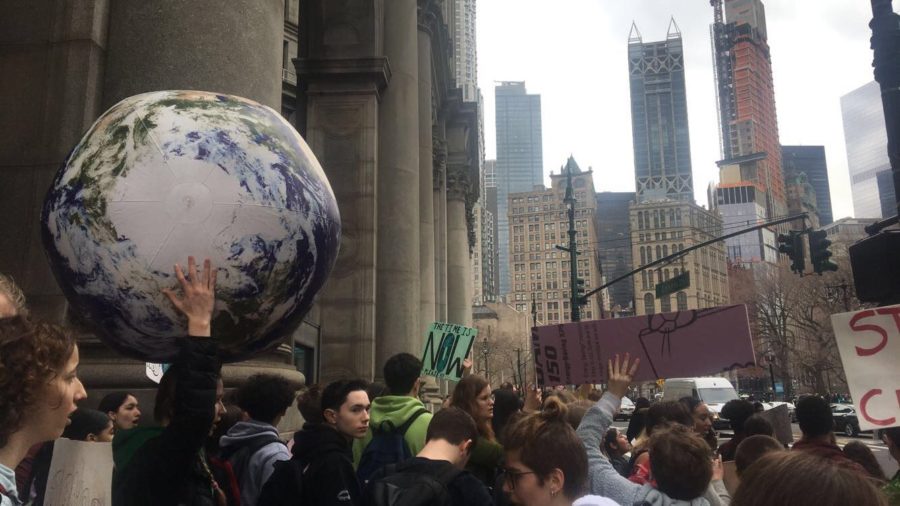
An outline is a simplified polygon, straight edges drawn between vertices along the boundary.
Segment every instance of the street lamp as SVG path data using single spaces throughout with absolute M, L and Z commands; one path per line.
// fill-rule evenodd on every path
M 490 384 L 490 380 L 488 364 L 488 358 L 489 350 L 488 339 L 485 337 L 482 343 L 481 352 L 483 357 L 485 374 L 485 378 Z
M 774 373 L 773 364 L 775 357 L 773 353 L 767 353 L 765 357 L 768 364 L 773 395 L 773 401 L 777 399 L 776 385 Z

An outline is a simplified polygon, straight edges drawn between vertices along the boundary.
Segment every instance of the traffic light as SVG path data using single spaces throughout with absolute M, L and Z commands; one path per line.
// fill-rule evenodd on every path
M 587 305 L 588 301 L 585 295 L 586 291 L 585 286 L 585 281 L 580 278 L 576 278 L 576 297 L 575 299 L 580 306 Z
M 802 275 L 805 269 L 805 256 L 800 232 L 790 231 L 790 235 L 779 234 L 777 238 L 778 247 L 778 251 L 788 256 L 791 260 L 791 270 Z
M 828 249 L 832 243 L 826 237 L 828 232 L 820 230 L 810 232 L 809 236 L 810 258 L 814 272 L 820 275 L 827 271 L 838 271 L 838 266 L 829 260 L 832 254 Z

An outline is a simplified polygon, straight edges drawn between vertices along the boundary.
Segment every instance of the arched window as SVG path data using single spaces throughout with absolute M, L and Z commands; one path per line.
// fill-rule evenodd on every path
M 660 226 L 659 214 L 659 210 L 654 210 L 653 213 L 653 220 L 654 228 L 659 228 Z
M 670 278 L 670 271 L 667 267 L 664 271 L 664 278 L 665 280 L 669 280 Z
M 654 298 L 652 294 L 648 293 L 644 295 L 645 314 L 655 314 L 655 307 Z
M 639 230 L 643 230 L 644 228 L 644 217 L 642 212 L 639 212 L 638 215 L 638 224 Z
M 682 291 L 677 293 L 676 297 L 677 301 L 677 311 L 686 311 L 688 308 L 687 300 L 687 296 L 685 292 Z
M 657 259 L 662 258 L 660 245 L 658 245 L 655 247 L 656 251 L 656 257 Z
M 660 311 L 663 312 L 671 312 L 671 307 L 670 296 L 668 295 L 664 295 L 660 300 Z
M 641 245 L 640 249 L 641 265 L 645 265 L 647 262 L 646 258 L 645 247 Z
M 663 248 L 663 257 L 669 256 L 668 245 L 663 245 L 662 250 Z M 674 254 L 674 249 L 673 252 Z

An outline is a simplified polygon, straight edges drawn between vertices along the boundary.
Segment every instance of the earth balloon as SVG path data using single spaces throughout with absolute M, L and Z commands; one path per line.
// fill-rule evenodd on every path
M 129 97 L 102 114 L 75 147 L 54 180 L 44 203 L 41 232 L 52 269 L 70 304 L 86 319 L 109 346 L 132 357 L 153 362 L 170 362 L 178 351 L 176 339 L 186 334 L 186 320 L 173 308 L 161 289 L 178 287 L 173 265 L 186 265 L 188 256 L 211 259 L 218 275 L 212 331 L 225 361 L 242 360 L 279 342 L 300 324 L 335 263 L 340 241 L 340 218 L 334 194 L 319 163 L 303 139 L 283 117 L 270 108 L 240 97 L 194 91 L 161 91 Z

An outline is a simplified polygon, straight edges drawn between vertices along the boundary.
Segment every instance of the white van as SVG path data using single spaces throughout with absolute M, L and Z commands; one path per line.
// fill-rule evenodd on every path
M 691 397 L 703 401 L 707 406 L 712 416 L 715 430 L 731 428 L 729 422 L 720 416 L 720 412 L 725 403 L 731 400 L 740 398 L 728 379 L 717 377 L 699 377 L 697 378 L 679 378 L 665 379 L 662 401 L 677 401 L 684 397 Z

